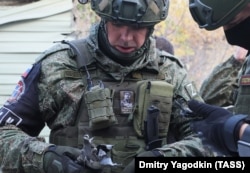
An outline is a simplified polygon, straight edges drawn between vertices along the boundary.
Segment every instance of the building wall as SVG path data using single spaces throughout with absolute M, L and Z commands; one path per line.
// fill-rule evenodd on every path
M 73 32 L 71 11 L 72 5 L 71 0 L 40 0 L 40 1 L 25 5 L 11 8 L 10 7 L 6 8 L 0 7 L 0 79 L 0 108 L 12 92 L 20 78 L 21 74 L 34 63 L 39 54 L 54 44 L 53 42 L 69 39 L 72 32 Z M 49 129 L 46 127 L 41 134 L 43 136 L 48 137 Z

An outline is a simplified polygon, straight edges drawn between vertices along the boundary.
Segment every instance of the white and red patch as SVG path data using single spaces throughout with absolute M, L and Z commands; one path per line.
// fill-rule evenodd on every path
M 28 75 L 31 69 L 32 68 L 28 68 L 21 76 L 21 78 L 14 89 L 14 91 L 13 91 L 11 96 L 10 97 L 7 101 L 7 103 L 9 103 L 10 104 L 15 102 L 19 100 L 24 92 L 25 92 L 25 85 L 24 80 Z

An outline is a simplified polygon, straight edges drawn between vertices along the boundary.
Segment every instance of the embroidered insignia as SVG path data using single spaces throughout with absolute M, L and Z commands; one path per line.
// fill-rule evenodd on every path
M 22 118 L 13 113 L 13 112 L 5 107 L 2 107 L 2 108 L 0 112 L 0 123 L 1 125 L 4 121 L 6 125 L 7 124 L 11 124 L 16 125 L 16 126 L 20 124 L 22 120 Z
M 128 114 L 132 113 L 132 110 L 134 106 L 134 92 L 132 91 L 120 91 L 120 106 L 121 114 Z
M 194 84 L 192 83 L 194 82 L 190 83 L 186 85 L 185 84 L 185 88 L 190 98 L 195 98 L 193 97 L 197 96 L 198 92 L 197 94 L 197 90 Z
M 7 99 L 7 104 L 10 104 L 15 102 L 21 97 L 25 90 L 25 85 L 24 80 L 28 75 L 32 68 L 33 67 L 29 67 L 21 76 L 21 78 L 14 89 L 14 90 L 11 95 L 9 99 Z
M 25 90 L 25 82 L 24 84 L 23 79 L 20 79 L 20 80 L 17 84 L 13 92 L 12 93 L 12 94 L 8 100 L 7 101 L 7 102 L 12 103 L 16 102 L 21 96 L 24 92 Z
M 243 75 L 240 80 L 240 85 L 243 86 L 249 86 L 250 84 L 250 75 Z
M 21 75 L 24 79 L 25 78 L 27 77 L 29 73 L 32 68 L 28 67 L 30 68 L 27 68 L 25 72 Z

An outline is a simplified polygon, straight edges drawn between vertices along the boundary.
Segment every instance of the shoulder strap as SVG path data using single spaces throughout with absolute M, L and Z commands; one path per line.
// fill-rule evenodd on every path
M 71 46 L 69 47 L 71 48 L 70 50 L 72 51 L 69 51 L 70 57 L 75 57 L 78 65 L 78 68 L 81 69 L 85 68 L 86 65 L 88 65 L 93 62 L 93 58 L 91 58 L 91 55 L 87 47 L 86 41 L 82 40 L 84 39 L 78 39 L 80 40 L 75 40 L 67 41 L 63 40 L 60 42 L 64 44 L 55 44 L 52 48 L 45 51 L 40 55 L 38 57 L 36 60 L 36 62 L 38 62 L 42 60 L 52 54 L 59 51 L 69 50 L 69 48 L 67 45 Z
M 88 50 L 86 42 L 84 39 L 81 39 L 77 40 L 67 41 L 63 40 L 62 43 L 68 44 L 71 48 L 71 52 L 72 56 L 76 58 L 77 64 L 80 71 L 85 71 L 87 75 L 87 90 L 88 90 L 93 86 L 91 77 L 87 67 L 87 65 L 91 64 L 94 60 L 91 57 L 90 51 Z
M 87 47 L 87 46 L 86 42 L 82 39 L 78 39 L 80 40 L 75 40 L 67 41 L 63 40 L 62 43 L 67 44 L 70 46 L 73 52 L 71 52 L 73 55 L 73 57 L 76 57 L 77 65 L 78 63 L 78 68 L 81 69 L 85 68 L 86 70 L 86 66 L 90 64 L 93 60 L 93 58 L 91 58 L 91 55 Z

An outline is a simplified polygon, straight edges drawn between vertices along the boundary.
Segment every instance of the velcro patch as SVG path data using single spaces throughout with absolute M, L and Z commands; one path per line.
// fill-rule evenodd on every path
M 243 75 L 242 77 L 241 75 L 240 84 L 242 86 L 246 86 L 250 85 L 250 75 Z
M 185 85 L 186 92 L 187 92 L 190 98 L 193 98 L 197 96 L 198 95 L 197 90 L 193 82 L 190 83 Z
M 8 100 L 7 99 L 8 103 L 13 103 L 20 99 L 23 94 L 25 91 L 25 84 L 23 78 L 21 78 L 17 84 L 13 92 L 12 93 L 12 94 Z
M 2 107 L 0 111 L 0 124 L 2 125 L 11 124 L 16 125 L 16 126 L 20 124 L 22 120 L 22 118 L 13 113 L 13 112 L 5 107 Z
M 74 78 L 78 79 L 79 77 L 79 79 L 82 78 L 82 74 L 80 72 L 71 70 L 64 70 L 63 72 L 63 76 L 67 78 Z
M 28 75 L 32 68 L 33 67 L 28 67 L 30 68 L 27 68 L 25 72 L 21 75 L 23 78 L 26 78 Z
M 132 91 L 120 91 L 120 102 L 121 114 L 128 114 L 132 113 L 132 109 L 134 106 L 134 92 Z

